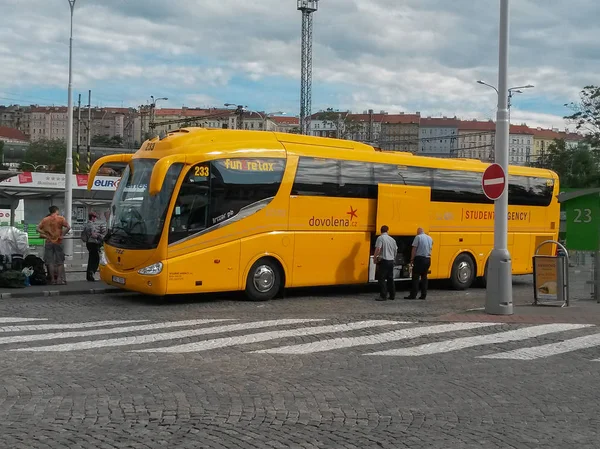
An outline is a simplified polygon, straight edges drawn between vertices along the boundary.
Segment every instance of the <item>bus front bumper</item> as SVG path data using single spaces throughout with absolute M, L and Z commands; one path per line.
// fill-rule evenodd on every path
M 152 295 L 161 296 L 165 295 L 167 290 L 166 273 L 164 268 L 159 274 L 150 274 L 152 275 L 141 274 L 136 270 L 131 270 L 125 271 L 119 270 L 110 264 L 105 265 L 100 265 L 99 269 L 101 278 L 106 284 L 126 290 Z

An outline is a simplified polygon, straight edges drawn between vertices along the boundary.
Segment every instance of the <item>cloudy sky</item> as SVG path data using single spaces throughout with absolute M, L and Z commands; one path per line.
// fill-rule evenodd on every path
M 163 107 L 221 106 L 226 102 L 248 105 L 250 109 L 298 115 L 301 17 L 293 0 L 77 0 L 74 24 L 74 100 L 80 92 L 85 104 L 88 89 L 92 89 L 92 105 L 133 107 L 148 103 L 151 95 L 170 98 L 158 104 Z M 478 78 L 495 85 L 497 80 L 499 0 L 321 0 L 319 10 L 314 17 L 313 112 L 329 107 L 358 112 L 368 109 L 411 112 L 485 119 L 495 116 L 496 94 L 492 89 L 476 84 Z M 565 103 L 576 100 L 583 85 L 600 83 L 599 0 L 512 0 L 511 9 L 510 86 L 536 85 L 513 99 L 512 121 L 538 126 L 564 127 Z M 69 12 L 68 0 L 0 0 L 0 104 L 67 104 Z

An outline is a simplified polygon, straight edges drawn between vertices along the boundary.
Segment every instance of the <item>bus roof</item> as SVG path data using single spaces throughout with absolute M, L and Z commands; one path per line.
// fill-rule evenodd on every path
M 289 154 L 305 156 L 342 159 L 358 161 L 388 163 L 402 165 L 483 172 L 489 164 L 475 159 L 427 157 L 406 152 L 380 150 L 370 145 L 355 141 L 277 132 L 240 130 L 200 128 L 192 127 L 171 131 L 162 139 L 156 137 L 143 143 L 141 148 L 133 155 L 133 159 L 144 158 L 158 159 L 179 154 L 210 154 L 212 159 L 216 155 L 232 157 L 248 157 L 247 151 L 239 150 L 249 150 L 256 154 L 264 152 L 263 157 L 270 153 L 274 156 L 279 153 L 281 158 Z M 546 169 L 510 165 L 508 173 L 530 176 L 548 177 L 558 179 L 556 173 Z

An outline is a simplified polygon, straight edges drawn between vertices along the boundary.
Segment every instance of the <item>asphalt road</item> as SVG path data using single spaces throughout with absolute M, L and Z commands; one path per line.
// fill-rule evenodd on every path
M 439 317 L 483 306 L 484 290 L 473 289 L 467 292 L 432 291 L 426 301 L 376 301 L 373 288 L 295 290 L 282 299 L 264 303 L 245 302 L 240 295 L 220 295 L 160 301 L 131 294 L 0 300 L 0 387 L 0 447 L 7 448 L 525 448 L 597 448 L 599 423 L 600 333 L 594 323 L 600 309 L 590 308 L 575 321 L 530 323 L 479 321 L 439 321 Z M 531 287 L 527 279 L 515 282 L 515 303 L 530 303 Z

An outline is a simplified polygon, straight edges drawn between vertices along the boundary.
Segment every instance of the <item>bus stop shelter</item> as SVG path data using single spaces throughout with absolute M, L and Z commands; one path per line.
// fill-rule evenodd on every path
M 14 227 L 15 210 L 20 200 L 45 199 L 52 201 L 64 197 L 65 187 L 65 175 L 58 173 L 26 172 L 18 172 L 0 171 L 0 208 L 11 209 L 10 225 Z M 107 205 L 111 202 L 121 178 L 106 176 L 97 176 L 91 190 L 87 190 L 88 174 L 83 175 L 73 175 L 72 183 L 73 189 L 73 204 L 88 207 Z

